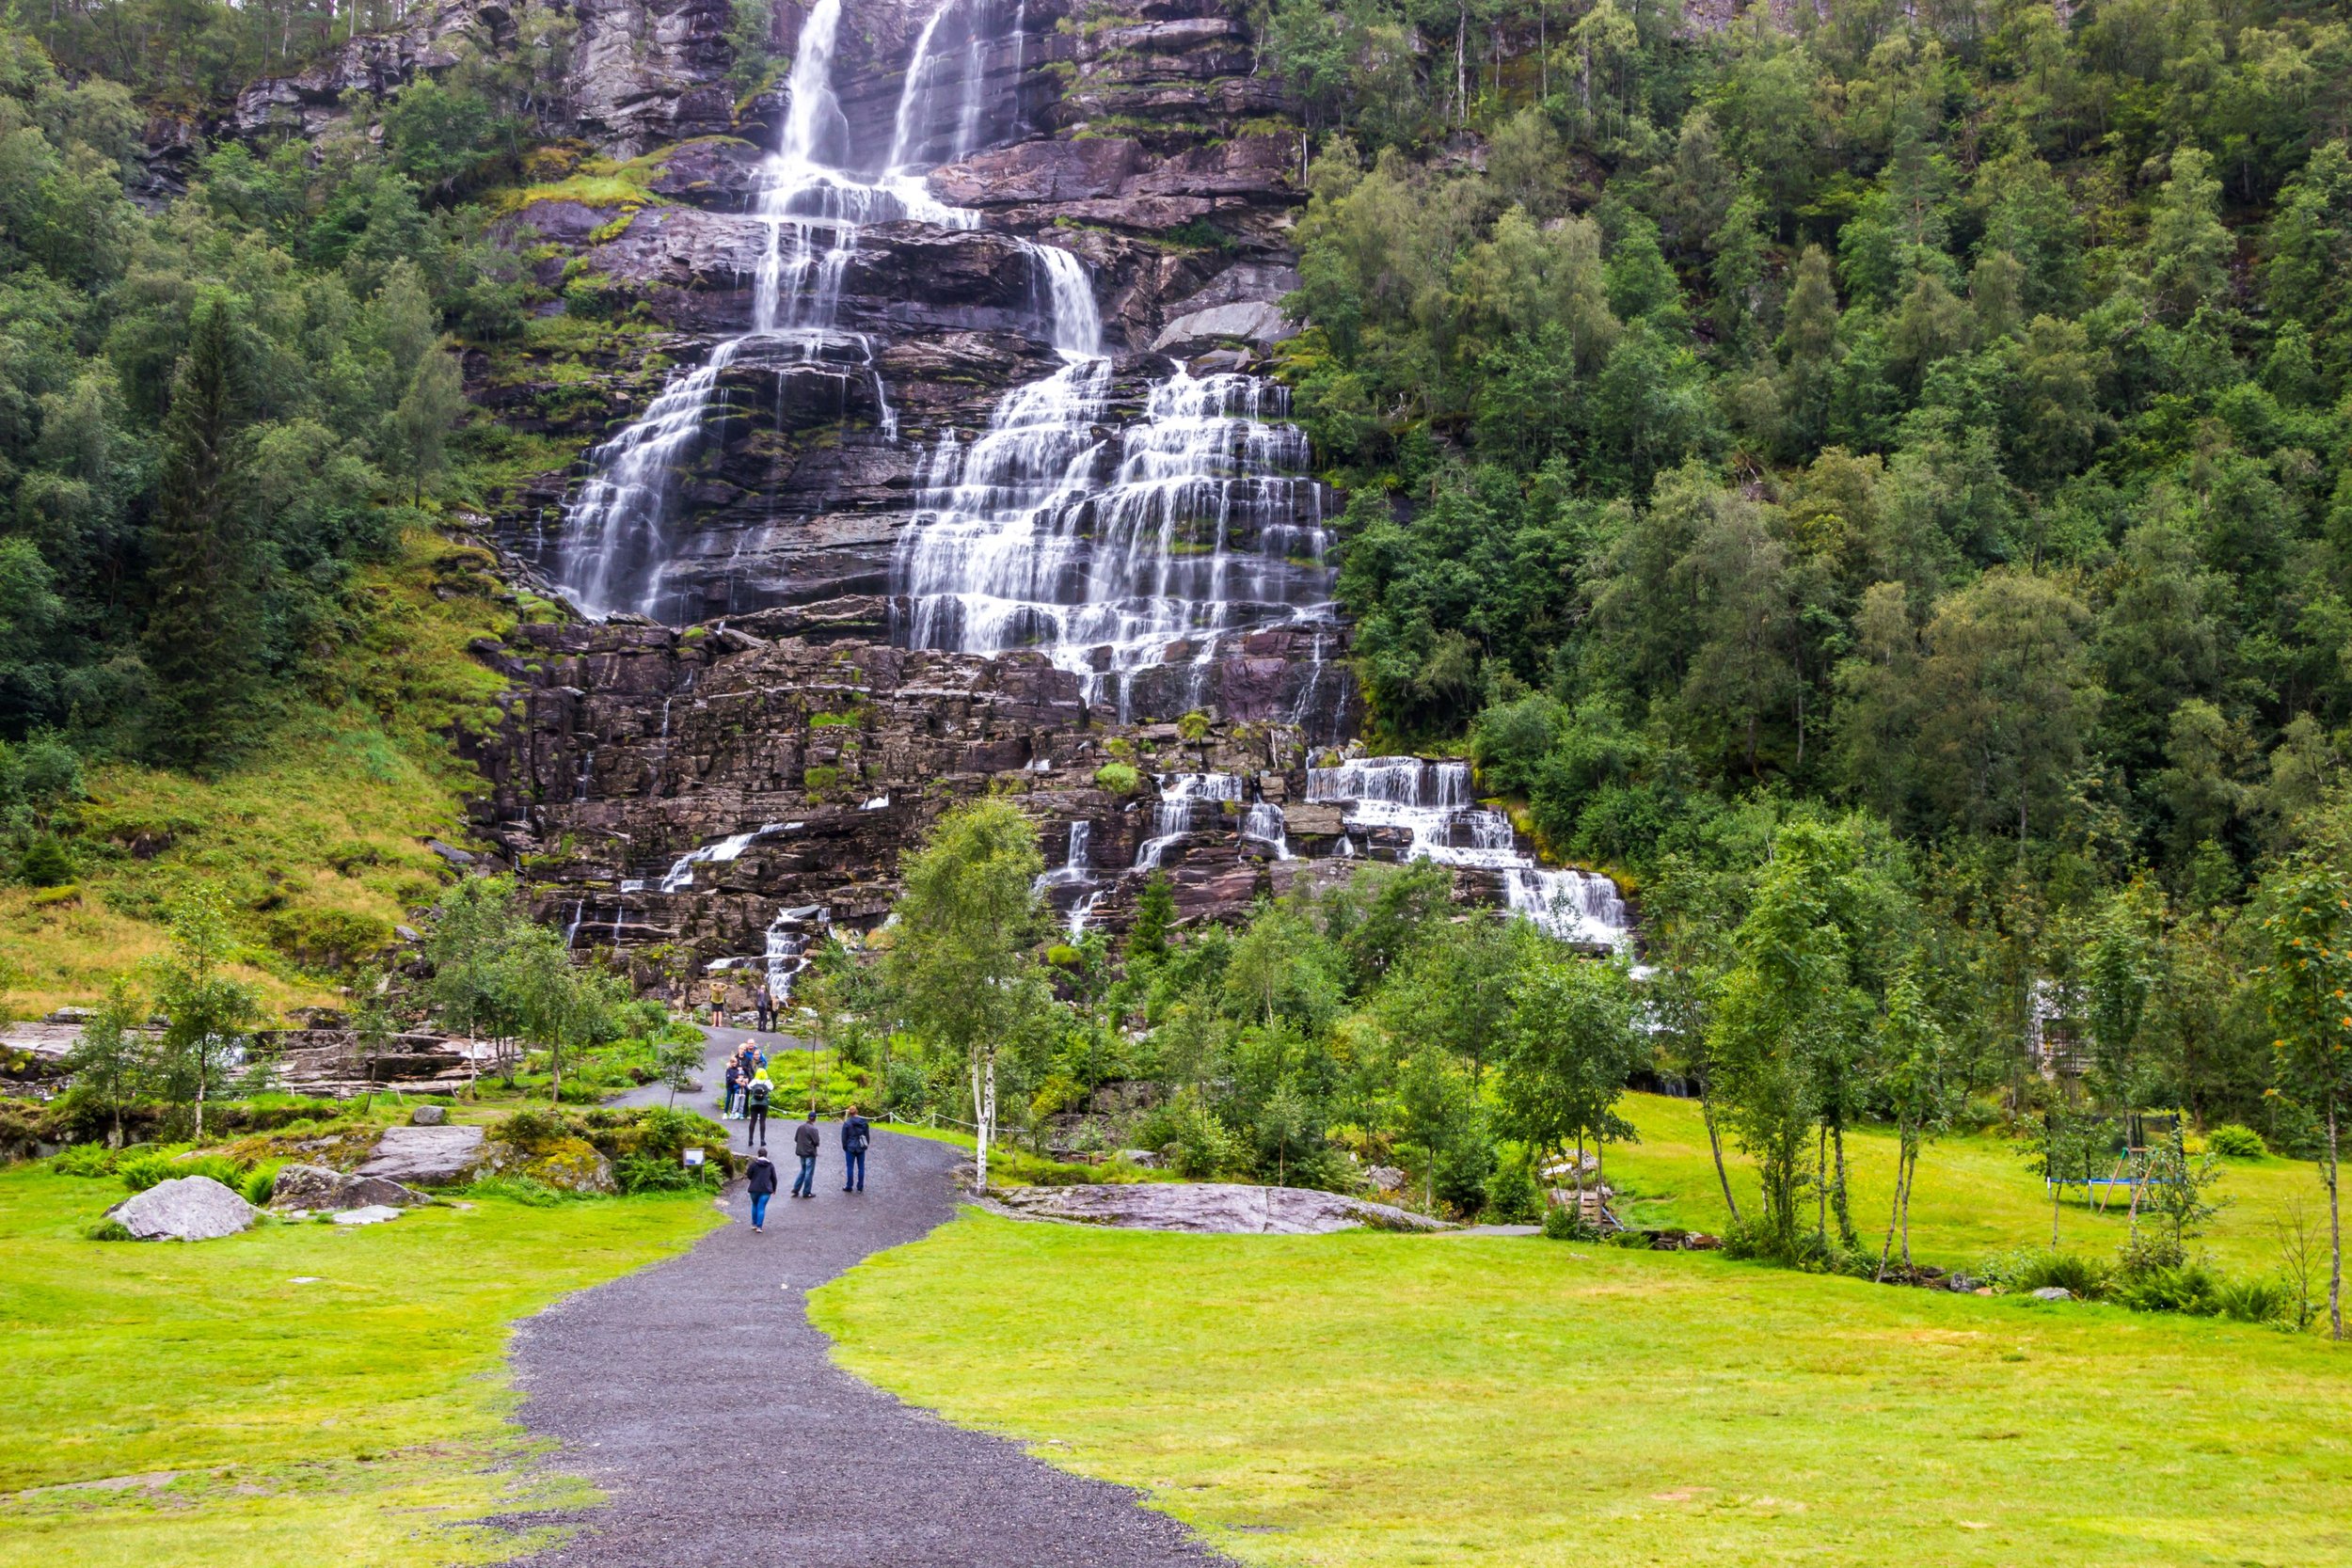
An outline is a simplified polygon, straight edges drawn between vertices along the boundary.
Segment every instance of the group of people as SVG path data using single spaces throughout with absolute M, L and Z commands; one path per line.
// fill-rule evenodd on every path
M 839 1140 L 844 1158 L 845 1193 L 863 1193 L 866 1159 L 871 1137 L 870 1124 L 858 1108 L 852 1107 L 840 1124 Z M 816 1168 L 823 1141 L 814 1108 L 794 1131 L 794 1150 L 800 1168 L 789 1191 L 795 1198 L 813 1198 Z M 768 1205 L 777 1190 L 778 1172 L 764 1145 L 759 1145 L 747 1171 L 752 1208 L 752 1229 L 762 1234 Z
M 754 1040 L 746 1040 L 736 1053 L 728 1058 L 725 1069 L 725 1095 L 722 1118 L 746 1120 L 746 1147 L 756 1147 L 766 1130 L 769 1106 L 773 1094 L 773 1085 L 768 1073 L 768 1058 Z
M 680 994 L 663 993 L 681 1003 L 688 1017 L 715 1028 L 729 1028 L 748 1011 L 760 1034 L 773 1032 L 780 1013 L 776 999 L 765 982 L 756 982 L 748 989 L 729 985 L 723 978 L 714 977 L 699 984 L 689 980 Z

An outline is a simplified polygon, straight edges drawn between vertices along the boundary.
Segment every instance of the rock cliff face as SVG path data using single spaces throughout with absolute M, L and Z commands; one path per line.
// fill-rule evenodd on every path
M 1059 906 L 1098 895 L 1096 917 L 1120 922 L 1137 889 L 1131 871 L 1148 843 L 1165 832 L 1157 778 L 1212 774 L 1235 781 L 1235 799 L 1192 811 L 1184 836 L 1156 852 L 1185 918 L 1222 917 L 1316 869 L 1311 854 L 1338 841 L 1338 812 L 1297 807 L 1287 842 L 1249 836 L 1242 793 L 1274 803 L 1303 800 L 1311 749 L 1295 726 L 1247 715 L 1219 721 L 1188 740 L 1176 725 L 1104 725 L 1082 699 L 1078 678 L 1031 653 L 991 657 L 902 649 L 874 641 L 856 600 L 752 616 L 721 627 L 526 626 L 504 649 L 483 651 L 512 681 L 508 723 L 475 754 L 492 787 L 476 805 L 477 828 L 530 870 L 538 914 L 571 932 L 576 944 L 635 950 L 674 943 L 703 959 L 787 958 L 823 924 L 871 928 L 888 913 L 899 855 L 949 806 L 988 794 L 1009 795 L 1039 821 L 1048 863 L 1069 869 L 1073 833 L 1079 834 L 1083 876 L 1064 876 L 1048 890 Z M 1232 659 L 1266 678 L 1263 705 L 1288 712 L 1285 673 L 1312 666 L 1283 632 L 1250 638 Z M 1136 787 L 1107 787 L 1096 775 L 1124 759 Z
M 779 37 L 800 41 L 792 83 L 728 118 L 707 90 L 724 68 L 700 0 L 669 8 L 583 6 L 566 91 L 583 135 L 617 155 L 660 154 L 642 200 L 530 202 L 511 221 L 545 285 L 609 326 L 472 362 L 473 391 L 503 422 L 569 447 L 579 461 L 515 483 L 485 525 L 515 571 L 602 614 L 522 628 L 479 654 L 512 683 L 506 724 L 474 752 L 489 783 L 475 825 L 526 870 L 539 911 L 580 946 L 618 949 L 650 980 L 655 961 L 787 975 L 825 926 L 873 927 L 888 913 L 899 857 L 950 804 L 1009 794 L 1040 823 L 1053 905 L 1073 923 L 1123 923 L 1148 872 L 1167 872 L 1184 919 L 1231 918 L 1261 895 L 1423 846 L 1403 818 L 1349 825 L 1309 778 L 1360 719 L 1330 592 L 1324 504 L 1263 357 L 1284 334 L 1301 145 L 1234 0 L 1151 0 L 1124 8 L 1056 0 L 823 0 L 779 14 Z M 1456 879 L 1466 899 L 1518 899 L 1484 838 Z M 431 29 L 387 58 L 430 70 Z

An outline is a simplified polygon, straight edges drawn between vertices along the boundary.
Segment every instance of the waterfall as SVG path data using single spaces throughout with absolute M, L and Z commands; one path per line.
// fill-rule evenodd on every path
M 1149 390 L 1140 419 L 1111 438 L 1095 434 L 1109 416 L 1110 361 L 1065 350 L 1066 364 L 1052 376 L 1006 396 L 987 431 L 966 446 L 946 437 L 929 459 L 915 525 L 901 536 L 894 573 L 899 640 L 912 645 L 986 653 L 1035 646 L 1079 677 L 1087 701 L 1115 700 L 1121 721 L 1133 720 L 1133 675 L 1148 668 L 1180 661 L 1203 672 L 1225 635 L 1331 613 L 1321 486 L 1299 475 L 1310 460 L 1304 433 L 1286 421 L 1287 389 L 1259 378 L 1229 373 L 1195 377 L 1180 364 Z M 1197 673 L 1183 693 L 1188 706 L 1203 698 Z
M 831 912 L 823 906 L 805 906 L 782 909 L 766 929 L 762 962 L 769 989 L 779 1008 L 792 993 L 793 978 L 809 965 L 805 953 L 811 938 L 810 927 L 829 928 Z
M 1245 812 L 1241 831 L 1243 838 L 1271 846 L 1277 861 L 1288 861 L 1295 858 L 1287 844 L 1285 820 L 1281 808 L 1269 802 L 1261 801 L 1249 805 Z
M 866 227 L 904 219 L 955 230 L 977 228 L 979 214 L 938 201 L 923 179 L 936 150 L 959 158 L 973 150 L 983 124 L 986 31 L 980 16 L 991 0 L 949 1 L 928 21 L 901 90 L 892 148 L 880 175 L 858 174 L 850 127 L 831 81 L 843 0 L 817 0 L 803 27 L 786 90 L 786 111 L 776 148 L 761 163 L 752 217 L 767 230 L 755 276 L 750 328 L 715 345 L 705 362 L 672 378 L 641 419 L 589 453 L 590 473 L 567 510 L 557 587 L 593 616 L 683 610 L 691 585 L 669 585 L 669 533 L 679 474 L 712 420 L 722 373 L 748 354 L 790 364 L 850 364 L 860 368 L 880 410 L 882 439 L 897 440 L 896 419 L 867 336 L 836 325 L 841 281 Z M 1041 307 L 1057 347 L 1091 355 L 1099 349 L 1099 316 L 1089 281 L 1075 258 L 1057 247 L 1020 241 L 1042 282 Z M 947 69 L 934 45 L 943 22 L 961 8 L 968 9 L 964 68 L 951 93 L 935 90 Z M 1016 35 L 1025 14 L 1014 9 Z
M 1192 831 L 1193 804 L 1198 800 L 1240 801 L 1242 781 L 1237 775 L 1214 773 L 1178 773 L 1160 779 L 1162 796 L 1155 809 L 1154 834 L 1140 845 L 1132 870 L 1145 874 L 1158 867 L 1165 850 Z
M 1351 759 L 1334 767 L 1309 769 L 1309 800 L 1347 804 L 1346 826 L 1366 829 L 1403 829 L 1410 835 L 1406 859 L 1426 859 L 1441 864 L 1502 872 L 1507 906 L 1556 938 L 1602 945 L 1623 945 L 1629 932 L 1629 912 L 1613 880 L 1581 870 L 1544 868 L 1519 847 L 1516 832 L 1505 814 L 1475 806 L 1469 764 L 1405 757 Z M 1340 854 L 1354 855 L 1353 840 L 1343 839 Z
M 1066 929 L 1073 942 L 1082 936 L 1088 920 L 1105 891 L 1092 885 L 1096 880 L 1089 860 L 1091 823 L 1082 818 L 1071 823 L 1068 847 L 1062 866 L 1040 874 L 1032 890 L 1041 896 L 1048 896 L 1056 889 L 1076 886 L 1082 889 L 1067 911 Z
M 801 821 L 785 823 L 771 823 L 755 830 L 734 833 L 715 843 L 691 850 L 673 863 L 658 886 L 662 894 L 677 894 L 691 887 L 697 865 L 730 863 L 736 860 L 754 843 L 768 836 L 799 829 L 804 825 Z

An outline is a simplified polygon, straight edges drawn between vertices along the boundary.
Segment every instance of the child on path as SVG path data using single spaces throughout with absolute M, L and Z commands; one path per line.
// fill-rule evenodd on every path
M 841 1142 L 845 1157 L 845 1192 L 862 1192 L 865 1173 L 866 1153 L 870 1141 L 870 1125 L 857 1107 L 852 1105 L 841 1128 Z
M 729 1057 L 725 1072 L 725 1095 L 722 1116 L 725 1119 L 736 1119 L 744 1074 L 739 1058 Z
M 795 1197 L 812 1198 L 817 1160 L 821 1147 L 821 1137 L 813 1108 L 807 1117 L 795 1131 L 795 1150 L 800 1159 L 800 1170 L 792 1188 Z
M 778 1184 L 778 1174 L 763 1144 L 747 1168 L 748 1189 L 752 1203 L 752 1227 L 756 1235 L 763 1232 L 765 1213 Z

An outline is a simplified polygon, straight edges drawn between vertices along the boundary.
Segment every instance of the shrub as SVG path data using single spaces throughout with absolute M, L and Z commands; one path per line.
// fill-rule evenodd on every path
M 634 1153 L 624 1156 L 614 1166 L 615 1180 L 623 1194 L 716 1190 L 723 1184 L 723 1167 L 713 1163 L 696 1166 L 685 1166 L 675 1152 L 667 1156 L 646 1153 Z
M 1542 1218 L 1542 1234 L 1549 1239 L 1565 1241 L 1589 1241 L 1595 1239 L 1595 1233 L 1583 1224 L 1581 1212 L 1575 1208 L 1555 1206 L 1547 1209 Z
M 100 1144 L 85 1144 L 67 1148 L 53 1158 L 51 1167 L 56 1174 L 83 1178 L 101 1178 L 114 1174 L 121 1152 Z
M 85 1239 L 96 1242 L 127 1242 L 135 1239 L 130 1231 L 118 1221 L 111 1219 L 103 1219 L 85 1226 L 81 1232 Z
M 1248 1154 L 1238 1138 L 1193 1095 L 1185 1095 L 1150 1113 L 1137 1127 L 1139 1141 L 1167 1154 L 1175 1172 L 1188 1180 L 1206 1180 L 1224 1174 L 1246 1164 Z
M 2205 1137 L 2206 1148 L 2212 1153 L 2233 1159 L 2255 1159 L 2264 1157 L 2269 1152 L 2266 1143 L 2258 1132 L 2241 1124 L 2230 1123 L 2213 1128 Z
M 509 1114 L 493 1127 L 490 1137 L 528 1152 L 540 1152 L 573 1135 L 571 1129 L 563 1117 L 551 1111 L 525 1109 Z
M 236 1162 L 216 1154 L 180 1158 L 159 1150 L 125 1157 L 118 1162 L 116 1169 L 127 1188 L 134 1193 L 145 1191 L 164 1180 L 195 1176 L 207 1177 L 234 1188 L 238 1186 L 244 1170 Z
M 257 1164 L 234 1184 L 247 1202 L 257 1207 L 265 1206 L 274 1195 L 274 1184 L 283 1161 L 267 1161 Z
M 1987 1282 L 2019 1292 L 2053 1288 L 2064 1289 L 2079 1298 L 2093 1299 L 2106 1295 L 2110 1287 L 2109 1270 L 2098 1260 L 2083 1254 L 2026 1249 L 1989 1259 L 1979 1273 Z
M 465 1192 L 469 1198 L 499 1199 L 532 1207 L 553 1207 L 578 1200 L 580 1196 L 552 1187 L 526 1177 L 511 1176 L 492 1176 L 479 1179 L 469 1185 Z
M 2142 1311 L 2171 1311 L 2209 1317 L 2222 1311 L 2222 1282 L 2201 1263 L 2186 1262 L 2168 1267 L 2162 1266 L 2130 1271 L 2118 1279 L 2113 1298 L 2126 1307 Z
M 2283 1280 L 2269 1276 L 2221 1283 L 2214 1298 L 2220 1315 L 2239 1322 L 2288 1323 L 2293 1320 L 2293 1292 Z
M 1093 775 L 1093 782 L 1097 787 L 1115 794 L 1133 795 L 1140 788 L 1141 779 L 1139 772 L 1133 765 L 1122 762 L 1110 762 L 1099 768 Z

